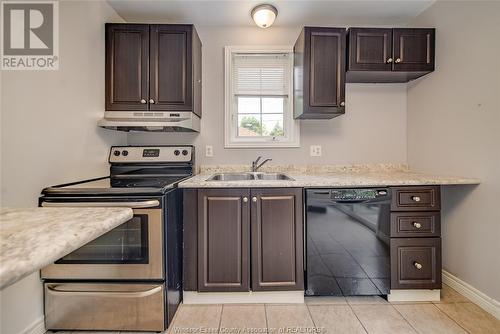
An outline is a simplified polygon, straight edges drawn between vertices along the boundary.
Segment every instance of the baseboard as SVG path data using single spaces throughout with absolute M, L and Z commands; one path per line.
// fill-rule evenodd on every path
M 462 280 L 448 272 L 446 270 L 442 270 L 442 279 L 443 283 L 449 286 L 461 294 L 469 299 L 474 303 L 495 317 L 500 320 L 500 302 L 488 296 L 474 287 Z
M 44 320 L 44 317 L 42 316 L 31 324 L 25 330 L 20 333 L 22 334 L 43 334 L 46 332 Z
M 183 291 L 183 304 L 236 304 L 259 303 L 304 303 L 304 291 L 294 291 L 272 292 L 207 292 Z
M 387 296 L 389 302 L 435 302 L 440 301 L 440 289 L 434 290 L 390 290 L 390 292 Z

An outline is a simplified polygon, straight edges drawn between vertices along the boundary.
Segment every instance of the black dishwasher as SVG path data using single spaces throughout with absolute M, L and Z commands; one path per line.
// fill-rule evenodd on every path
M 307 217 L 306 215 L 306 295 L 313 296 L 332 296 L 385 295 L 389 293 L 390 285 L 390 216 L 391 190 L 387 188 L 357 188 L 353 189 L 306 189 Z

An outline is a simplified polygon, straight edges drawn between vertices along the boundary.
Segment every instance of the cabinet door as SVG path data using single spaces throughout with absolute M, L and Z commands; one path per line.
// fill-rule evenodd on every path
M 224 292 L 229 291 L 249 291 L 249 241 L 250 233 L 249 228 L 250 216 L 249 189 L 199 189 L 198 194 L 198 291 Z
M 106 110 L 147 110 L 149 71 L 149 26 L 140 24 L 106 24 L 106 91 L 105 98 Z
M 391 254 L 391 289 L 441 289 L 441 238 L 391 238 L 390 242 Z
M 434 71 L 435 29 L 413 28 L 402 28 L 400 29 L 393 29 L 393 53 L 394 57 L 393 70 L 398 71 Z
M 383 71 L 391 71 L 393 59 L 392 56 L 392 29 L 374 28 L 349 28 L 349 63 L 348 70 L 360 70 Z
M 191 111 L 193 107 L 192 102 L 192 36 L 193 27 L 190 25 L 151 25 L 150 74 L 150 110 L 177 111 Z
M 252 219 L 251 223 L 252 235 L 252 291 L 275 290 L 303 290 L 303 224 L 302 201 L 302 189 L 283 188 L 281 189 L 252 189 L 252 207 L 251 211 Z
M 345 106 L 345 54 L 346 36 L 345 29 L 341 28 L 313 28 L 305 27 L 304 82 L 304 100 L 306 104 L 304 113 L 322 114 L 335 113 L 339 113 L 337 108 Z

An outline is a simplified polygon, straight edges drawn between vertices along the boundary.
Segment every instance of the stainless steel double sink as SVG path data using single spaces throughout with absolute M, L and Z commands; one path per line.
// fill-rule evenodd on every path
M 250 172 L 245 172 L 243 173 L 218 173 L 211 176 L 205 181 L 240 181 L 263 180 L 276 180 L 289 181 L 293 181 L 294 179 L 290 177 L 285 174 L 279 173 L 272 173 Z

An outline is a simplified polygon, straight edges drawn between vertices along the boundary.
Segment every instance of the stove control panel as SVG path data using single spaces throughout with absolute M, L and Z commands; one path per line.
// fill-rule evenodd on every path
M 172 162 L 191 162 L 194 152 L 194 148 L 191 146 L 134 146 L 115 146 L 111 148 L 109 159 L 109 163 L 130 163 L 153 162 L 165 163 Z

